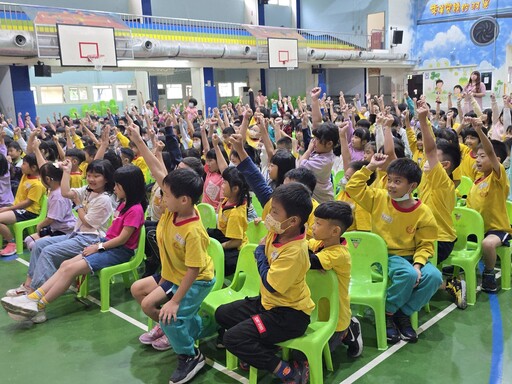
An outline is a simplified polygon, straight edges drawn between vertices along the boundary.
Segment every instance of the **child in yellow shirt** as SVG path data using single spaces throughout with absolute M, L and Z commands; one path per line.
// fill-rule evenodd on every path
M 71 162 L 72 166 L 70 177 L 70 188 L 81 188 L 83 185 L 83 173 L 80 168 L 80 165 L 85 161 L 86 157 L 84 151 L 74 148 L 66 150 L 66 158 Z
M 431 211 L 425 204 L 412 198 L 412 193 L 421 181 L 421 169 L 413 160 L 404 158 L 393 160 L 387 170 L 387 190 L 367 187 L 367 180 L 376 169 L 383 166 L 387 160 L 387 155 L 377 153 L 373 157 L 369 165 L 354 173 L 346 187 L 346 191 L 355 201 L 372 214 L 372 232 L 381 236 L 387 244 L 389 256 L 388 267 L 388 275 L 391 283 L 387 290 L 386 307 L 386 318 L 387 338 L 389 342 L 395 343 L 402 339 L 411 342 L 416 342 L 418 337 L 410 322 L 410 316 L 427 304 L 442 283 L 442 276 L 435 266 L 429 263 L 428 259 L 434 255 L 434 245 L 438 235 L 437 224 Z
M 336 330 L 329 342 L 331 353 L 342 343 L 348 346 L 347 354 L 351 357 L 358 357 L 362 353 L 363 347 L 360 324 L 356 317 L 351 317 L 349 291 L 351 264 L 351 258 L 347 248 L 343 245 L 341 236 L 352 223 L 352 209 L 347 203 L 335 201 L 320 204 L 314 211 L 315 219 L 313 227 L 314 239 L 309 240 L 310 261 L 312 269 L 334 270 L 337 276 L 338 284 L 340 310 Z
M 225 330 L 223 343 L 227 349 L 242 361 L 258 369 L 266 369 L 286 382 L 306 383 L 309 374 L 308 363 L 290 362 L 282 360 L 275 355 L 277 343 L 304 335 L 310 321 L 310 315 L 314 307 L 309 288 L 306 282 L 306 274 L 310 267 L 307 244 L 304 227 L 312 208 L 310 193 L 306 187 L 298 183 L 290 183 L 279 187 L 273 192 L 271 213 L 264 219 L 269 232 L 256 249 L 255 254 L 261 281 L 260 290 L 262 295 L 219 306 L 215 314 L 216 321 Z

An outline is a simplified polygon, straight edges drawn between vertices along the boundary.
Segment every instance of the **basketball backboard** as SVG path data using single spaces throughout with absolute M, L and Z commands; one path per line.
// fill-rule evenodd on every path
M 270 69 L 293 69 L 298 68 L 299 64 L 298 55 L 298 39 L 274 38 L 268 38 L 268 63 Z
M 114 28 L 106 27 L 96 27 L 76 25 L 57 24 L 59 43 L 61 66 L 86 67 L 98 67 L 99 64 L 102 67 L 118 67 L 114 33 Z

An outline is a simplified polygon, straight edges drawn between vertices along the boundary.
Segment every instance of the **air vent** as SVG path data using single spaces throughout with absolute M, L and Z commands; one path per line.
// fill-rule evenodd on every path
M 493 17 L 484 17 L 477 20 L 471 28 L 470 35 L 471 39 L 475 45 L 480 46 L 485 46 L 490 44 L 494 42 L 499 34 L 499 25 Z

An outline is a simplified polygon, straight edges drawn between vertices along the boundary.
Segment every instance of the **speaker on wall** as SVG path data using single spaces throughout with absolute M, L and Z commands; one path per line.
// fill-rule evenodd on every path
M 34 66 L 35 77 L 51 77 L 52 75 L 51 68 L 52 67 L 39 62 L 35 65 Z
M 403 38 L 403 31 L 401 30 L 394 30 L 393 33 L 392 39 L 392 43 L 393 45 L 397 45 L 402 44 Z

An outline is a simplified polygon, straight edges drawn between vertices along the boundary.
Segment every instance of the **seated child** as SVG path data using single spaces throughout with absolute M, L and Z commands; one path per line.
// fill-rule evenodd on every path
M 23 175 L 12 206 L 0 208 L 0 234 L 7 243 L 4 249 L 0 252 L 0 256 L 11 256 L 16 254 L 16 246 L 14 236 L 7 225 L 22 221 L 33 219 L 39 215 L 41 208 L 40 202 L 42 197 L 46 190 L 39 177 L 39 171 L 35 154 L 31 154 L 24 157 L 22 167 Z
M 21 167 L 23 162 L 23 151 L 19 143 L 15 141 L 11 141 L 8 145 L 8 150 L 7 154 L 10 158 L 10 162 L 12 166 L 11 171 L 11 185 L 12 193 L 15 195 L 17 191 L 22 175 Z
M 475 181 L 468 195 L 466 202 L 468 207 L 476 210 L 481 214 L 484 221 L 485 237 L 482 243 L 484 270 L 482 276 L 482 291 L 490 293 L 500 290 L 495 276 L 496 248 L 503 245 L 510 246 L 509 242 L 512 231 L 507 213 L 506 204 L 509 188 L 507 176 L 504 167 L 501 163 L 506 157 L 506 148 L 504 143 L 494 140 L 490 141 L 484 133 L 480 119 L 474 117 L 473 125 L 480 138 L 481 143 L 477 148 L 476 169 L 484 175 Z
M 310 321 L 310 315 L 314 307 L 309 288 L 306 283 L 306 273 L 310 267 L 304 226 L 312 209 L 310 194 L 306 187 L 298 183 L 292 183 L 278 187 L 274 192 L 272 198 L 272 209 L 265 222 L 269 232 L 255 252 L 261 280 L 261 297 L 248 298 L 220 306 L 216 311 L 215 318 L 220 327 L 226 329 L 222 342 L 228 350 L 244 362 L 256 368 L 268 370 L 286 382 L 306 383 L 310 372 L 307 363 L 287 362 L 276 356 L 276 343 L 298 337 L 304 334 Z
M 11 175 L 10 168 L 15 166 L 10 164 L 7 158 L 6 158 L 8 150 L 5 144 L 3 135 L 5 134 L 2 126 L 0 129 L 0 208 L 5 207 L 12 205 L 14 198 L 13 193 L 11 187 Z
M 84 178 L 80 166 L 85 160 L 86 157 L 84 151 L 75 148 L 71 148 L 66 150 L 66 159 L 70 159 L 72 166 L 70 178 L 70 188 L 78 188 L 82 187 Z
M 413 160 L 404 158 L 393 160 L 387 170 L 387 190 L 367 187 L 367 181 L 371 174 L 386 163 L 388 155 L 377 153 L 373 157 L 369 165 L 353 174 L 345 189 L 354 201 L 359 204 L 372 215 L 372 232 L 381 236 L 387 244 L 389 256 L 388 271 L 390 282 L 387 292 L 386 305 L 386 318 L 387 338 L 389 342 L 395 343 L 402 339 L 411 342 L 416 342 L 418 338 L 416 332 L 411 325 L 410 316 L 427 304 L 442 283 L 442 276 L 438 269 L 427 261 L 434 255 L 434 244 L 438 237 L 437 224 L 431 211 L 425 204 L 412 198 L 412 192 L 421 181 L 421 169 Z
M 63 262 L 58 269 L 44 284 L 31 294 L 14 297 L 3 297 L 1 303 L 8 312 L 21 317 L 20 321 L 29 319 L 36 324 L 46 321 L 45 309 L 47 304 L 55 300 L 67 291 L 77 276 L 97 272 L 104 268 L 123 263 L 129 261 L 133 256 L 139 240 L 140 230 L 144 222 L 144 210 L 147 205 L 144 186 L 144 179 L 141 170 L 134 166 L 119 168 L 114 174 L 115 185 L 114 191 L 118 199 L 123 201 L 118 207 L 115 213 L 115 217 L 104 238 L 100 238 L 100 242 L 87 246 L 80 254 L 69 260 Z
M 309 247 L 311 267 L 313 269 L 334 270 L 338 278 L 339 301 L 340 308 L 336 331 L 329 341 L 331 353 L 342 343 L 348 346 L 347 354 L 351 357 L 359 357 L 363 350 L 360 322 L 355 317 L 351 317 L 349 291 L 351 264 L 350 254 L 345 246 L 341 244 L 343 234 L 352 224 L 352 208 L 346 202 L 333 201 L 320 204 L 314 211 L 315 219 L 313 226 L 313 233 L 314 239 L 310 239 L 308 243 Z

